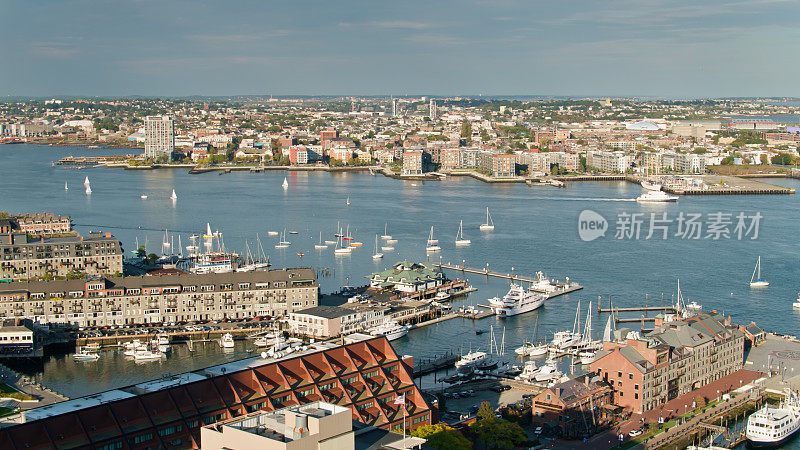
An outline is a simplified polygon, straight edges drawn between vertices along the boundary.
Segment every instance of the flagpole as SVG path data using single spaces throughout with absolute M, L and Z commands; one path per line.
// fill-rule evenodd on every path
M 403 409 L 403 447 L 405 450 L 406 446 L 406 413 L 405 398 L 404 396 Z

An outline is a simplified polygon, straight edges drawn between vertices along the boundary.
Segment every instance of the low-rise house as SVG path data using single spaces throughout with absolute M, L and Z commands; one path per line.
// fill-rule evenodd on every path
M 609 384 L 593 374 L 587 374 L 558 383 L 541 391 L 532 400 L 532 421 L 533 425 L 553 424 L 557 426 L 562 437 L 570 439 L 584 436 L 596 432 L 600 424 L 603 407 L 611 403 L 613 390 Z

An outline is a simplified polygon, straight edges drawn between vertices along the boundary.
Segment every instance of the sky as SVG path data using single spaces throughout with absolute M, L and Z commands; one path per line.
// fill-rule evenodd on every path
M 279 95 L 526 95 L 690 97 L 799 96 L 800 0 L 695 0 L 683 1 L 633 0 L 400 0 L 255 1 L 159 0 L 0 0 L 0 96 L 94 95 L 98 96 Z

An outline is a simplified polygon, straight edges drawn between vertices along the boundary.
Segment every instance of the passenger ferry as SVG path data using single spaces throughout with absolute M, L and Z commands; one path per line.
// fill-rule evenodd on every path
M 494 310 L 495 314 L 501 317 L 513 316 L 534 310 L 542 306 L 547 298 L 547 296 L 536 292 L 526 291 L 521 285 L 512 284 L 507 294 L 501 299 L 497 297 L 489 299 L 489 305 Z
M 768 447 L 779 446 L 793 437 L 800 428 L 800 394 L 793 392 L 789 392 L 784 401 L 777 407 L 766 405 L 748 417 L 746 428 L 746 437 L 751 447 Z

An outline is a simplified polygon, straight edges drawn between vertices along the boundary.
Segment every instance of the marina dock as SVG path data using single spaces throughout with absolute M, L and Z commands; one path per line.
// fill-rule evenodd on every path
M 415 378 L 423 376 L 434 372 L 452 367 L 459 358 L 459 356 L 451 352 L 449 352 L 439 356 L 434 356 L 433 358 L 429 358 L 414 364 L 412 375 Z
M 490 271 L 488 262 L 484 268 L 474 268 L 468 267 L 464 264 L 458 265 L 440 262 L 431 264 L 442 269 L 460 271 L 463 273 L 467 273 L 483 275 L 488 277 L 492 277 L 533 284 L 541 280 L 537 277 L 531 277 L 514 273 L 513 268 L 510 273 Z M 550 292 L 545 292 L 549 299 L 575 291 L 579 290 L 583 288 L 579 283 L 571 282 L 567 277 L 567 282 L 554 282 L 556 289 Z

